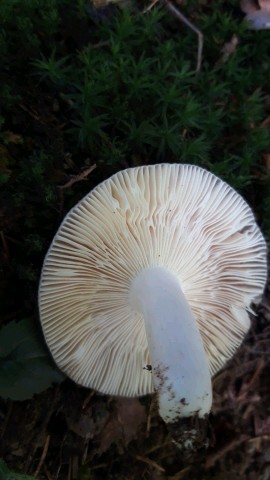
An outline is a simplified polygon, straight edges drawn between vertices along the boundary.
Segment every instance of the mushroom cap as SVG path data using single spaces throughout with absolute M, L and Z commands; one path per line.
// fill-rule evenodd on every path
M 58 367 L 77 383 L 106 394 L 128 396 L 140 396 L 154 391 L 152 378 L 147 368 L 151 363 L 142 315 L 133 309 L 129 300 L 130 285 L 136 276 L 146 267 L 163 266 L 175 273 L 197 321 L 208 359 L 211 375 L 215 374 L 233 354 L 250 326 L 249 312 L 251 302 L 258 302 L 263 292 L 267 276 L 266 245 L 250 208 L 241 196 L 227 184 L 209 172 L 196 166 L 180 164 L 160 164 L 126 169 L 119 172 L 93 189 L 67 214 L 55 236 L 45 259 L 40 280 L 39 297 L 40 318 L 46 342 Z

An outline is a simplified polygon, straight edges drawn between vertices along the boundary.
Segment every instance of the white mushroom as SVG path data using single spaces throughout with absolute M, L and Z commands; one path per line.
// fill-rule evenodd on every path
M 250 208 L 240 195 L 216 176 L 196 166 L 163 164 L 126 169 L 116 174 L 96 187 L 69 212 L 56 234 L 44 262 L 40 283 L 39 298 L 40 316 L 45 339 L 58 366 L 77 383 L 106 394 L 125 396 L 140 396 L 157 391 L 160 415 L 167 423 L 174 423 L 180 416 L 187 417 L 195 415 L 202 418 L 210 411 L 212 399 L 211 378 L 233 354 L 241 342 L 250 325 L 249 313 L 251 302 L 258 302 L 263 292 L 267 274 L 265 242 Z
M 142 271 L 135 279 L 131 287 L 131 303 L 135 311 L 142 313 L 144 322 L 153 375 L 153 382 L 159 398 L 159 413 L 166 423 L 173 422 L 180 417 L 197 415 L 201 417 L 210 412 L 212 400 L 211 378 L 208 361 L 196 321 L 186 298 L 181 288 L 178 276 L 166 268 L 162 267 L 149 267 Z

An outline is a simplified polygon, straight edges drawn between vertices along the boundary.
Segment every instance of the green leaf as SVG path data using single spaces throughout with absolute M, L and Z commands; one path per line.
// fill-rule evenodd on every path
M 0 396 L 14 400 L 23 400 L 31 398 L 35 393 L 39 393 L 48 388 L 54 382 L 60 382 L 64 379 L 64 375 L 59 371 L 50 358 L 43 341 L 32 319 L 25 319 L 19 322 L 13 321 L 1 329 L 0 334 Z
M 1 458 L 0 460 L 0 480 L 33 480 L 35 479 L 31 476 L 23 474 L 16 473 L 10 470 L 6 464 Z

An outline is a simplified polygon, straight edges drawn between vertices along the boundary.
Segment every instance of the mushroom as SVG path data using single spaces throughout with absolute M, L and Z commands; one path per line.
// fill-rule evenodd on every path
M 45 258 L 40 282 L 39 297 L 40 318 L 46 342 L 58 367 L 77 383 L 105 394 L 133 397 L 156 392 L 160 415 L 168 425 L 176 425 L 181 417 L 204 419 L 210 411 L 212 402 L 211 378 L 233 354 L 242 341 L 250 325 L 250 304 L 260 301 L 267 277 L 266 245 L 249 206 L 239 194 L 215 175 L 197 166 L 178 164 L 160 164 L 131 168 L 119 172 L 96 187 L 73 208 L 64 219 Z

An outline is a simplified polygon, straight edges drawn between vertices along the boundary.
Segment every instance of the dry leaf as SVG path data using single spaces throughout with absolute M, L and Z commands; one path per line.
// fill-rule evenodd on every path
M 141 404 L 137 398 L 121 398 L 116 400 L 115 408 L 110 419 L 101 434 L 99 449 L 100 453 L 107 451 L 113 443 L 118 445 L 127 446 L 132 440 L 136 438 L 139 428 L 146 420 L 145 408 Z
M 266 435 L 270 435 L 270 417 L 262 418 L 258 417 L 260 416 L 255 416 L 254 420 L 255 434 L 257 436 Z
M 94 422 L 92 416 L 92 412 L 93 411 L 89 410 L 85 413 L 82 413 L 77 421 L 73 422 L 69 422 L 68 421 L 70 430 L 71 430 L 79 436 L 85 439 L 88 439 L 93 438 L 94 424 Z M 91 413 L 90 415 L 88 414 Z
M 22 144 L 23 142 L 23 138 L 21 135 L 13 133 L 13 132 L 8 130 L 8 131 L 3 132 L 3 137 L 5 141 L 5 142 L 15 144 Z
M 72 431 L 77 435 L 87 440 L 92 439 L 97 436 L 100 435 L 109 419 L 109 413 L 105 407 L 101 408 L 100 406 L 98 416 L 95 412 L 94 414 L 92 406 L 89 406 L 82 411 L 79 415 L 77 413 L 74 417 L 69 409 L 68 405 L 65 410 L 65 418 L 69 428 Z
M 225 63 L 229 58 L 235 51 L 239 42 L 239 41 L 238 37 L 234 34 L 229 42 L 225 43 L 224 47 L 222 49 L 222 56 L 220 60 L 220 63 Z

